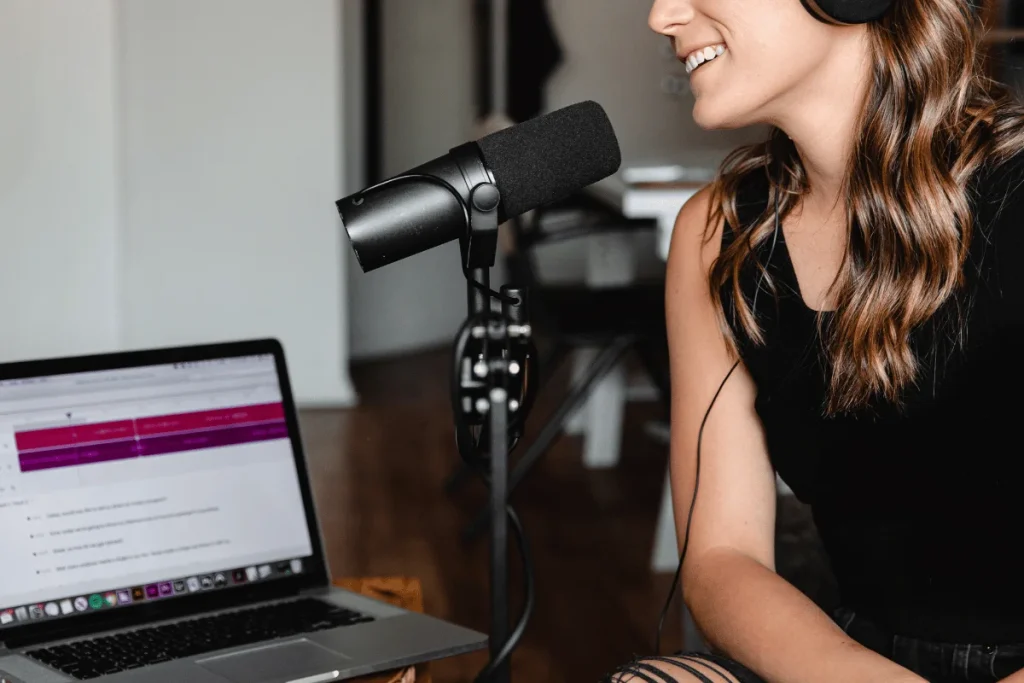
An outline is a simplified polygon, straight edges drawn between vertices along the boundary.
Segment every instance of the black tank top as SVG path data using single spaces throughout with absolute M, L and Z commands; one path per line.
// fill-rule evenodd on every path
M 799 499 L 809 504 L 837 579 L 843 604 L 899 634 L 933 640 L 964 643 L 1024 642 L 1024 250 L 1024 163 L 1024 153 L 999 167 L 982 167 L 971 184 L 975 223 L 962 291 L 911 337 L 921 370 L 917 384 L 906 392 L 902 410 L 881 400 L 854 414 L 824 417 L 826 363 L 815 312 L 804 303 L 782 234 L 766 267 L 778 286 L 778 296 L 762 290 L 756 302 L 766 344 L 754 345 L 737 329 L 741 355 L 757 386 L 756 410 L 762 421 L 773 466 Z M 766 174 L 756 171 L 741 183 L 739 220 L 745 225 L 770 211 Z M 954 302 L 965 304 L 965 342 L 953 344 L 948 323 Z M 759 277 L 751 267 L 741 275 L 743 290 L 752 298 Z M 771 237 L 758 252 L 762 261 L 768 260 Z M 734 237 L 728 225 L 722 240 Z

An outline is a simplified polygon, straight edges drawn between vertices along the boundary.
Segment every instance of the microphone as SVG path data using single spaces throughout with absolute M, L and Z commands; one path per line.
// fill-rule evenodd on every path
M 361 269 L 368 272 L 459 238 L 467 238 L 474 214 L 496 210 L 498 223 L 559 200 L 617 172 L 622 160 L 616 135 L 602 106 L 586 100 L 456 147 L 443 156 L 335 202 Z M 482 186 L 488 186 L 485 192 L 473 192 Z

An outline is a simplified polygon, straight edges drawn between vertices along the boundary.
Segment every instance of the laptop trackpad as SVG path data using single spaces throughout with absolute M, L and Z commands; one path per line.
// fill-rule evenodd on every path
M 306 640 L 300 640 L 283 643 L 272 643 L 240 652 L 198 660 L 198 664 L 215 674 L 239 683 L 281 683 L 306 679 L 319 683 L 333 680 L 338 677 L 338 670 L 345 665 L 345 656 Z

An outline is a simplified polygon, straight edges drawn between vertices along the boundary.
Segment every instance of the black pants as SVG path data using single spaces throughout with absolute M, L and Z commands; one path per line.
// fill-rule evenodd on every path
M 939 643 L 900 636 L 887 632 L 870 621 L 848 609 L 838 609 L 834 616 L 838 625 L 856 641 L 921 676 L 931 683 L 995 683 L 1017 671 L 1024 669 L 1024 644 L 1000 645 Z M 631 672 L 634 676 L 633 681 L 651 683 L 665 683 L 669 681 L 648 665 L 657 660 L 683 680 L 705 683 L 722 683 L 721 677 L 703 674 L 694 672 L 693 660 L 704 661 L 730 673 L 739 683 L 765 683 L 758 676 L 742 665 L 719 655 L 702 653 L 679 653 L 678 657 L 641 659 L 621 668 L 619 672 Z M 688 671 L 691 677 L 684 678 Z M 611 675 L 607 680 L 615 680 Z

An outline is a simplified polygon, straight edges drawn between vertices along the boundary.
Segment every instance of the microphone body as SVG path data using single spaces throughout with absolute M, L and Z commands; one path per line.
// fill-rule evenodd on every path
M 449 153 L 375 186 L 336 202 L 360 266 L 366 272 L 455 240 L 464 235 L 468 218 L 465 207 L 469 205 L 473 188 L 482 183 L 495 183 L 484 163 L 477 144 L 470 142 L 454 149 Z
M 501 199 L 496 211 L 499 223 L 562 198 L 616 172 L 621 162 L 617 140 L 604 110 L 594 102 L 582 102 L 453 148 L 449 153 L 335 202 L 361 268 L 364 273 L 468 235 L 473 190 L 484 183 L 496 186 Z

